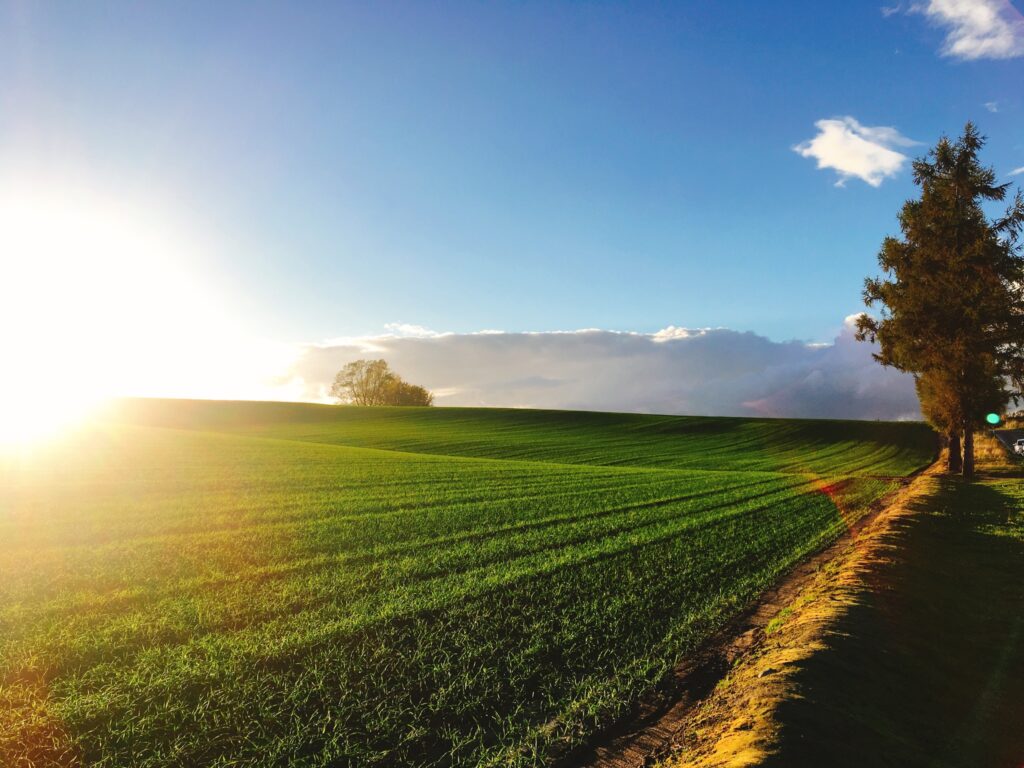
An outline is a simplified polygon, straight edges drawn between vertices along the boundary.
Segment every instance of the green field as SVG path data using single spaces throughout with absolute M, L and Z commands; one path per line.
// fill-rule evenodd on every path
M 618 713 L 796 560 L 837 536 L 852 517 L 933 456 L 932 437 L 920 424 L 751 420 L 471 409 L 359 409 L 309 405 L 135 401 L 49 454 L 3 464 L 0 491 L 0 765 L 77 761 L 90 765 L 534 765 L 573 746 Z

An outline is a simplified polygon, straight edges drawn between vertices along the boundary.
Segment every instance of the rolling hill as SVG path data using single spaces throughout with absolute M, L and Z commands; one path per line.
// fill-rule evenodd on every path
M 229 765 L 254 761 L 316 765 L 530 765 L 561 754 L 615 716 L 796 561 L 839 536 L 850 520 L 933 456 L 932 437 L 921 424 L 727 419 L 479 409 L 368 409 L 297 404 L 126 400 L 90 429 L 30 461 L 0 464 L 0 761 L 74 759 L 92 765 Z

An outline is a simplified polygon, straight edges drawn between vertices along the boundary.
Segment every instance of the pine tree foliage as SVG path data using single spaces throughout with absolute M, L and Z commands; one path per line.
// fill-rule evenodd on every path
M 923 414 L 948 440 L 951 470 L 958 470 L 960 434 L 964 443 L 963 473 L 973 473 L 973 430 L 982 424 L 986 412 L 1003 410 L 1008 400 L 1019 398 L 1024 380 L 1024 256 L 1021 252 L 1021 233 L 1024 226 L 1024 200 L 1018 190 L 1004 216 L 990 220 L 984 209 L 985 204 L 1006 200 L 1010 184 L 997 184 L 994 170 L 982 165 L 978 156 L 986 140 L 970 122 L 957 141 L 942 138 L 927 156 L 913 163 L 914 182 L 922 190 L 919 198 L 905 202 L 899 216 L 902 238 L 886 237 L 877 258 L 884 276 L 865 280 L 864 300 L 868 307 L 880 307 L 880 318 L 862 314 L 857 321 L 859 339 L 879 342 L 878 362 L 914 374 Z

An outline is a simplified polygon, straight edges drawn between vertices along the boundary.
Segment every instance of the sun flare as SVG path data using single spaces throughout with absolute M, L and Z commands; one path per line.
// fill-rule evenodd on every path
M 196 266 L 203 253 L 187 234 L 149 214 L 121 201 L 69 186 L 22 184 L 0 185 L 0 319 L 4 332 L 3 345 L 4 371 L 0 384 L 0 445 L 19 445 L 53 435 L 82 418 L 105 399 L 124 394 L 176 394 L 199 380 L 209 384 L 217 368 L 218 343 L 238 324 L 221 299 L 200 276 Z

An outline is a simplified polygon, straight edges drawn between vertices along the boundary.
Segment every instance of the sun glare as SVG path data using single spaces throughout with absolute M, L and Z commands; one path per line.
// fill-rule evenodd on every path
M 123 394 L 187 395 L 196 391 L 197 382 L 210 387 L 222 366 L 227 337 L 238 337 L 238 321 L 197 272 L 202 253 L 185 233 L 120 201 L 60 185 L 0 184 L 0 322 L 3 328 L 3 368 L 0 380 L 0 446 L 20 445 L 51 436 L 86 416 L 102 400 Z

